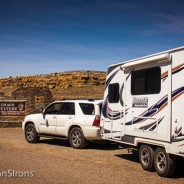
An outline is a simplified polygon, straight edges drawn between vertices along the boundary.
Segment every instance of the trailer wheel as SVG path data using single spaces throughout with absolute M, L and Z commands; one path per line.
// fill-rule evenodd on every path
M 154 166 L 156 171 L 159 176 L 166 177 L 170 177 L 174 174 L 176 166 L 176 164 L 174 156 L 170 155 L 166 153 L 165 149 L 161 148 L 157 148 L 155 152 L 154 159 Z
M 154 151 L 151 146 L 145 145 L 144 144 L 140 146 L 139 151 L 139 160 L 141 165 L 143 169 L 149 171 L 153 171 L 154 169 Z

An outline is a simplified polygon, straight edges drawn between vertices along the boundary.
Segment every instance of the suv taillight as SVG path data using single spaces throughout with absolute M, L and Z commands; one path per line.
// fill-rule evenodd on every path
M 96 115 L 95 118 L 94 123 L 93 121 L 93 126 L 100 126 L 100 116 Z

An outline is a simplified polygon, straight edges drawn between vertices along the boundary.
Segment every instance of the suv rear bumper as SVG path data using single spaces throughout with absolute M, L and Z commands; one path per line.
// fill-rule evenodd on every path
M 83 131 L 84 137 L 88 140 L 102 140 L 100 133 L 100 127 L 90 126 L 92 127 L 83 127 Z

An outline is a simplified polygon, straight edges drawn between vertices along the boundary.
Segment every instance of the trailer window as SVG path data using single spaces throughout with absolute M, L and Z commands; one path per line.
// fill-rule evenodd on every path
M 117 83 L 113 83 L 115 84 L 110 84 L 108 90 L 108 95 L 109 93 L 108 98 L 109 103 L 118 103 L 119 101 L 119 84 Z
M 156 94 L 160 93 L 161 85 L 161 71 L 160 67 L 153 67 L 155 68 L 151 68 L 140 70 L 134 71 L 132 72 L 131 85 L 131 91 L 132 95 L 152 94 Z

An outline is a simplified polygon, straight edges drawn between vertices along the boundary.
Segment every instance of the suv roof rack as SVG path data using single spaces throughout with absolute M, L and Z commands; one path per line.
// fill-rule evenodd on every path
M 61 99 L 61 101 L 70 100 L 86 100 L 91 101 L 98 100 L 102 100 L 100 98 L 98 99 L 94 99 L 82 98 L 75 98 L 71 99 Z

